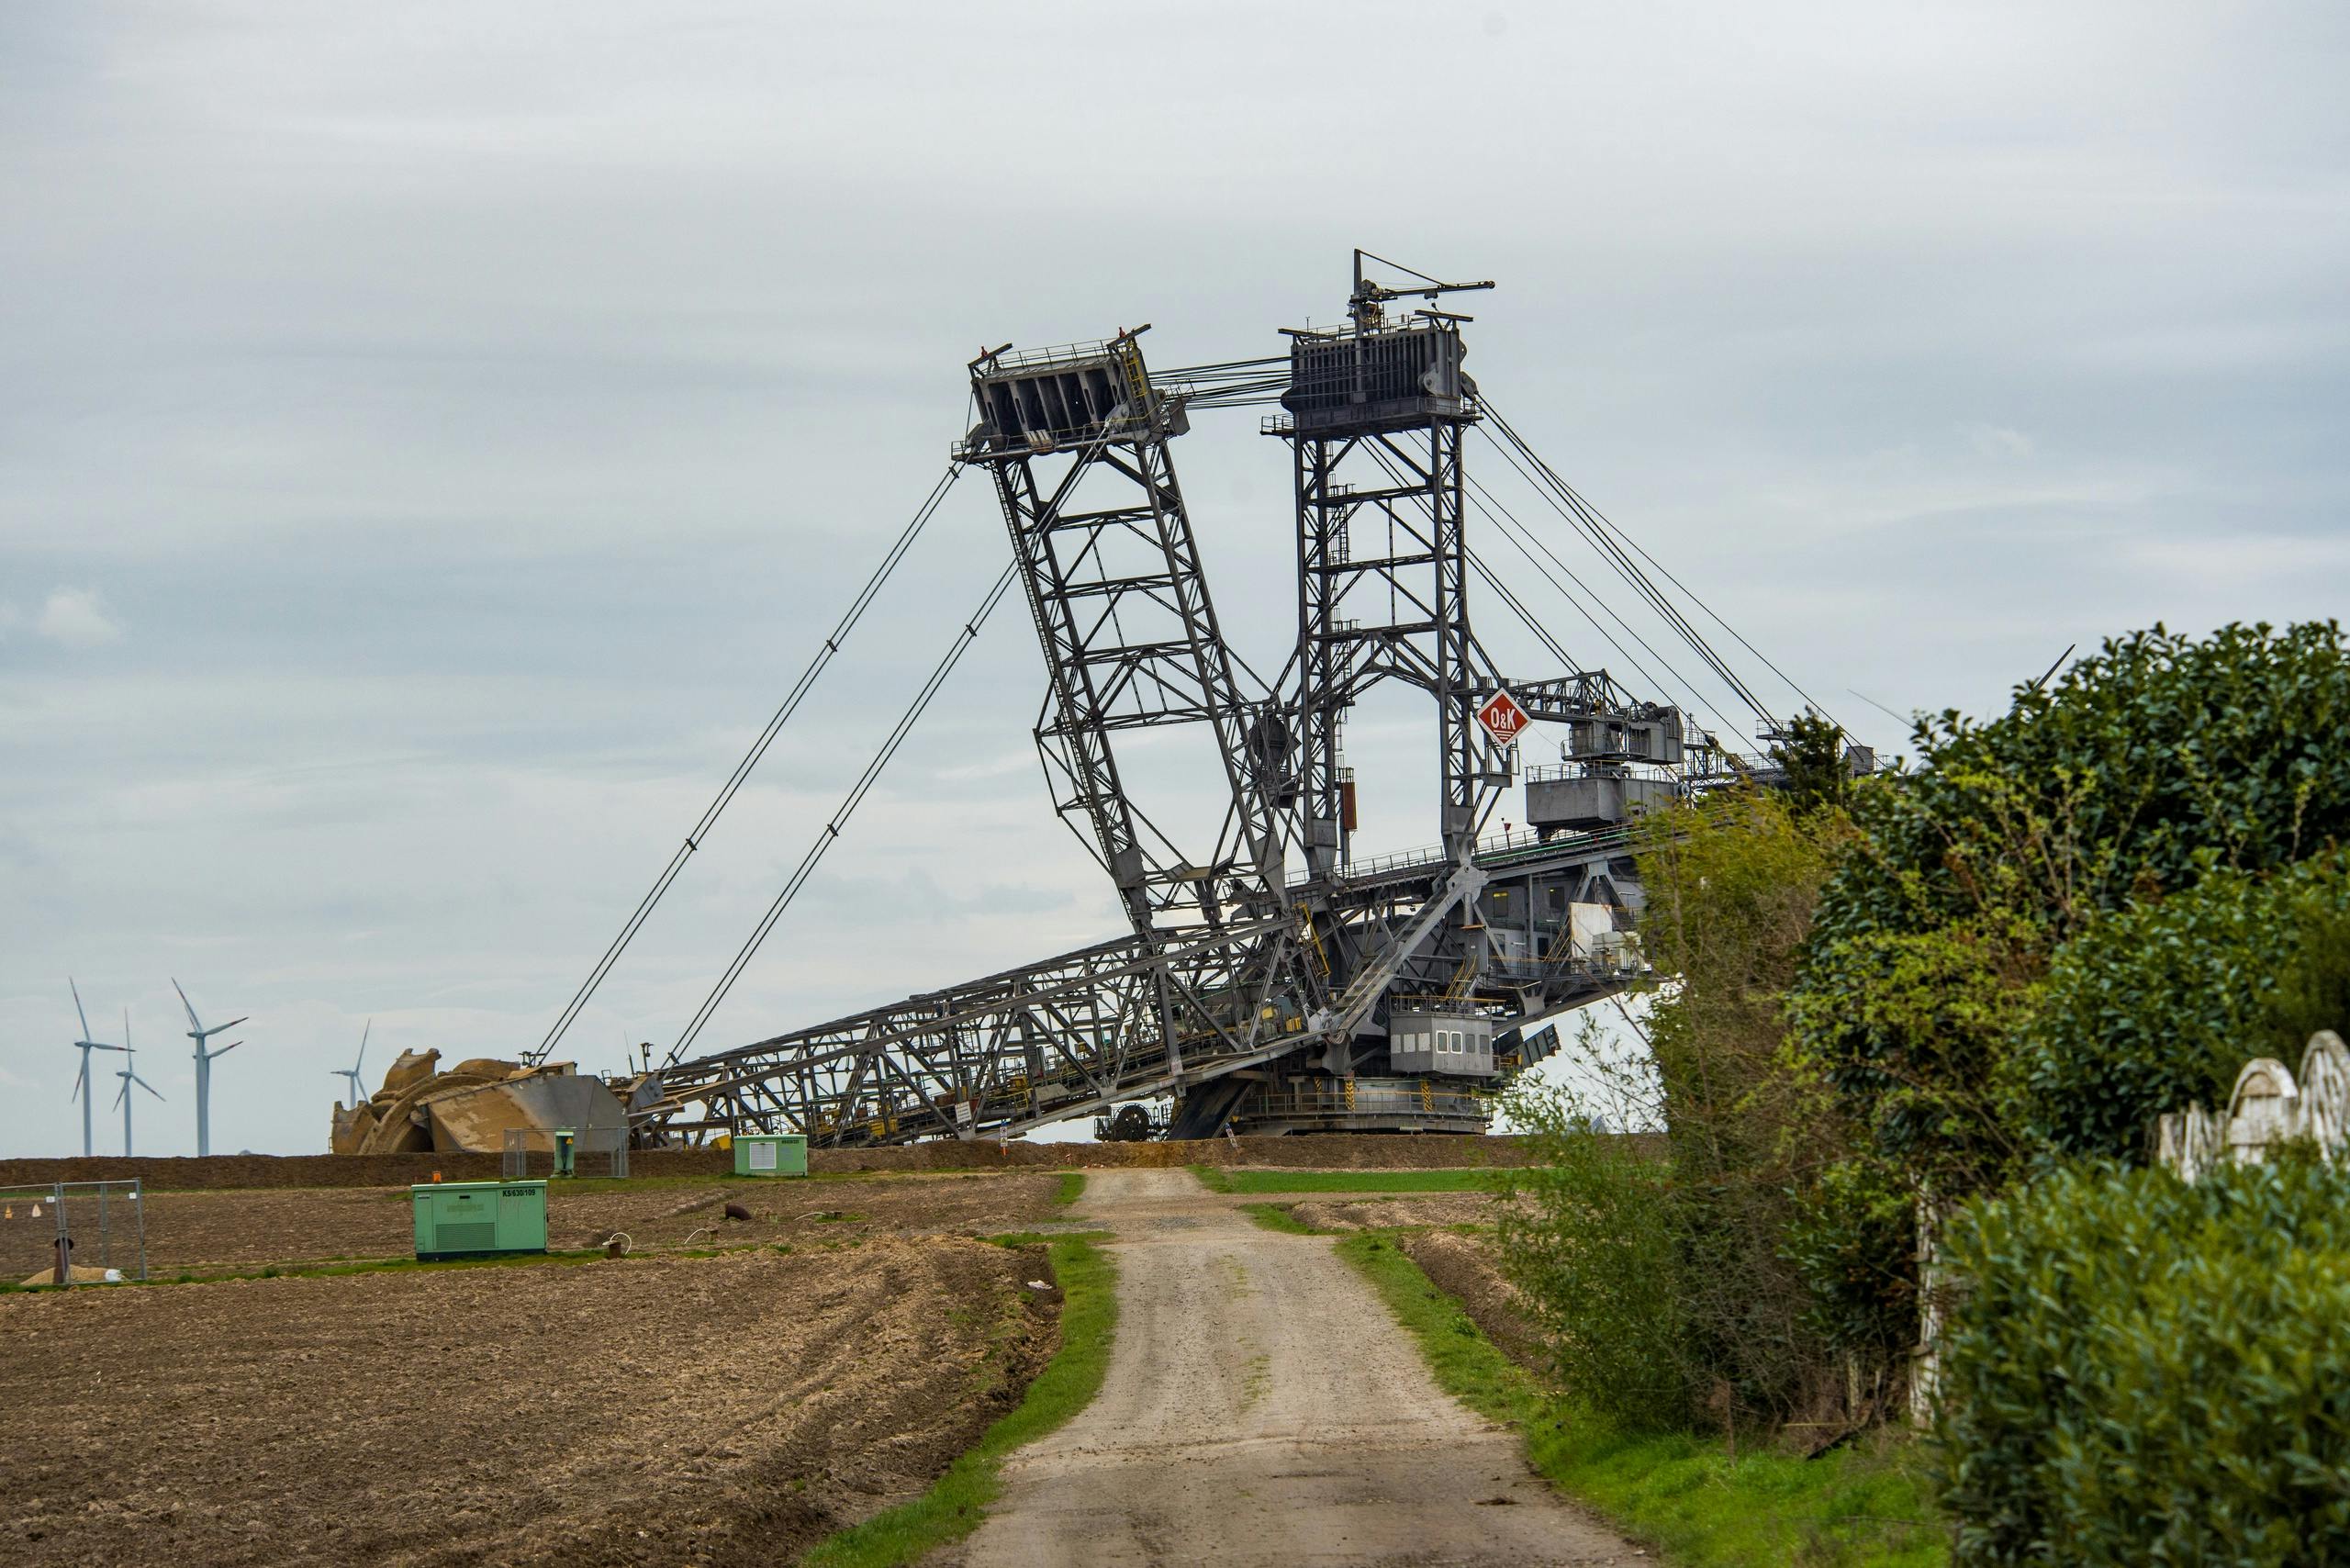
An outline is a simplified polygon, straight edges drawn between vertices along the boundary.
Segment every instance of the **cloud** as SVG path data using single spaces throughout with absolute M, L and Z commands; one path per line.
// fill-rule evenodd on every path
M 2027 457 L 2032 454 L 2035 445 L 2028 434 L 2015 429 L 1987 424 L 1978 424 L 1967 428 L 1966 434 L 1975 451 L 1984 457 Z
M 89 649 L 119 641 L 122 629 L 108 612 L 102 598 L 95 590 L 60 588 L 52 591 L 33 622 L 33 630 L 39 635 L 68 649 Z

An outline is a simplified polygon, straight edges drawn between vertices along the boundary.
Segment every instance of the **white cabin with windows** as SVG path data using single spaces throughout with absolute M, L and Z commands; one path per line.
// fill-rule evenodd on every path
M 1478 1015 L 1399 1010 L 1391 1016 L 1388 1045 L 1393 1072 L 1424 1072 L 1485 1077 L 1494 1075 L 1493 1020 Z

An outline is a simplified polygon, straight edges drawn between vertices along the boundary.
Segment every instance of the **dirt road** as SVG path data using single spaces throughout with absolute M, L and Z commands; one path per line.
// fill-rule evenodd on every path
M 1653 1561 L 1558 1498 L 1523 1462 L 1515 1435 L 1473 1415 L 1437 1387 L 1409 1338 L 1327 1238 L 1268 1232 L 1181 1170 L 1095 1171 L 1075 1217 L 1116 1232 L 1121 1317 L 1111 1365 L 1101 1395 L 1065 1428 L 1014 1455 L 1005 1470 L 1006 1491 L 979 1529 L 949 1558 L 970 1568 L 1123 1563 L 1510 1565 L 1628 1565 Z

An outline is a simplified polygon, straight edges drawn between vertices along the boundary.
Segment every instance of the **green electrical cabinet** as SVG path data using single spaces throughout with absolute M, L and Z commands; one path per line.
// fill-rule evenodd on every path
M 733 1173 L 738 1176 L 804 1176 L 808 1174 L 807 1140 L 804 1135 L 744 1134 L 733 1137 Z
M 425 1260 L 523 1253 L 543 1253 L 547 1250 L 546 1183 L 544 1180 L 415 1184 L 411 1188 L 416 1258 Z

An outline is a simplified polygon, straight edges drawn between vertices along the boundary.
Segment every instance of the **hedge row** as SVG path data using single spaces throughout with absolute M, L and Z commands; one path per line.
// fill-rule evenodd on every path
M 1955 1524 L 1958 1563 L 2277 1565 L 2350 1562 L 2350 1176 L 2304 1158 L 2227 1169 L 2190 1186 L 2164 1171 L 2069 1171 L 1976 1206 L 1953 1227 L 1952 1275 L 1969 1282 L 1944 1335 L 1940 1428 L 1944 1508 Z

